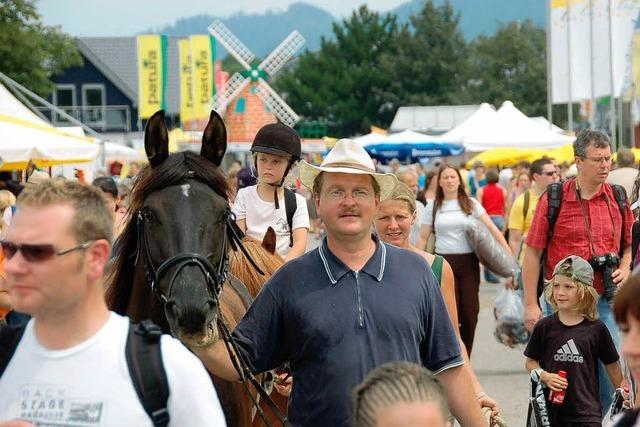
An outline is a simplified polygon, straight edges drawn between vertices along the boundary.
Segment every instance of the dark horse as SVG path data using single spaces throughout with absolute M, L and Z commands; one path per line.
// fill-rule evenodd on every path
M 251 296 L 246 287 L 231 275 L 227 277 L 229 228 L 233 220 L 229 208 L 228 198 L 229 188 L 226 177 L 219 168 L 226 149 L 226 131 L 220 116 L 213 112 L 203 135 L 200 155 L 189 152 L 168 154 L 168 135 L 164 119 L 164 112 L 158 112 L 150 118 L 145 129 L 145 149 L 150 163 L 135 180 L 132 190 L 127 224 L 118 243 L 119 253 L 109 278 L 107 300 L 111 309 L 121 314 L 127 314 L 135 323 L 148 318 L 160 325 L 164 333 L 170 333 L 191 347 L 210 345 L 219 339 L 218 307 L 230 328 L 234 328 L 246 311 L 251 301 Z M 251 399 L 243 384 L 212 377 L 229 426 L 250 426 L 252 415 Z

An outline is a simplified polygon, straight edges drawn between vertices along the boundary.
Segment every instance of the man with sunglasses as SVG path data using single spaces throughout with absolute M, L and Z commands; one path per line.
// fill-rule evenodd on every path
M 611 167 L 611 145 L 608 136 L 600 131 L 587 129 L 579 132 L 573 144 L 576 165 L 578 172 L 575 179 L 569 179 L 562 184 L 560 207 L 550 240 L 548 236 L 549 226 L 548 215 L 549 205 L 549 190 L 540 199 L 525 244 L 523 267 L 525 302 L 525 325 L 530 332 L 543 314 L 538 303 L 537 288 L 542 253 L 546 249 L 545 279 L 550 279 L 555 265 L 566 256 L 575 255 L 590 261 L 595 270 L 594 285 L 601 297 L 598 303 L 599 317 L 607 327 L 619 350 L 619 331 L 612 313 L 610 297 L 617 286 L 621 286 L 630 274 L 631 260 L 631 227 L 634 219 L 627 201 L 624 211 L 624 218 L 611 185 L 605 183 Z M 601 405 L 605 410 L 610 405 L 614 391 L 607 379 L 604 367 L 600 362 L 599 377 Z
M 108 310 L 103 293 L 103 272 L 111 251 L 113 218 L 99 189 L 76 182 L 47 182 L 27 188 L 19 197 L 15 216 L 2 243 L 2 248 L 13 309 L 32 315 L 6 368 L 0 377 L 0 422 L 17 419 L 39 425 L 46 424 L 98 426 L 109 425 L 152 425 L 151 421 L 138 397 L 128 369 L 125 348 L 129 331 L 129 320 Z M 161 336 L 160 350 L 170 392 L 167 404 L 171 425 L 225 425 L 224 418 L 209 377 L 199 360 L 176 340 L 168 336 Z
M 545 191 L 549 184 L 558 181 L 558 174 L 556 168 L 550 159 L 546 158 L 540 158 L 531 163 L 530 170 L 530 175 L 532 182 L 531 188 L 516 198 L 511 208 L 508 224 L 509 232 L 509 244 L 514 254 L 521 261 L 521 251 L 523 239 L 529 230 L 539 198 Z

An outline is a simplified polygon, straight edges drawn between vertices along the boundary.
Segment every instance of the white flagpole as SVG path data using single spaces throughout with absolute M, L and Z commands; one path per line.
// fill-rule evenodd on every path
M 573 133 L 573 108 L 572 73 L 572 68 L 571 39 L 571 4 L 572 0 L 568 0 L 566 13 L 567 19 L 567 60 L 568 82 L 568 102 L 567 106 L 568 116 L 568 131 Z
M 552 20 L 551 7 L 551 0 L 547 0 L 547 30 L 546 34 L 547 62 L 547 118 L 549 122 L 549 128 L 551 131 L 553 124 L 553 110 L 552 106 L 553 102 L 552 95 L 552 65 L 551 42 L 551 29 L 552 25 L 551 18 Z
M 596 106 L 595 87 L 595 71 L 594 73 L 595 65 L 594 38 L 593 25 L 594 21 L 593 2 L 595 0 L 589 0 L 589 13 L 590 21 L 589 26 L 590 38 L 590 42 L 589 46 L 590 50 L 590 64 L 591 94 L 590 98 L 589 125 L 590 129 L 594 129 L 595 127 Z
M 613 27 L 612 29 L 613 19 L 612 13 L 613 7 L 612 0 L 608 0 L 609 27 L 609 34 L 610 64 L 610 89 L 611 93 L 610 102 L 610 124 L 611 140 L 613 145 L 612 149 L 616 152 L 617 148 L 616 115 L 615 97 L 614 88 L 614 78 L 613 45 Z

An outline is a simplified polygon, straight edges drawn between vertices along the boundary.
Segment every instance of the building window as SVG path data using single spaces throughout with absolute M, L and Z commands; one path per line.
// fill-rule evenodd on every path
M 83 116 L 83 122 L 90 126 L 100 126 L 105 124 L 105 86 L 102 84 L 84 84 L 82 88 Z
M 76 100 L 75 85 L 67 84 L 56 85 L 53 95 L 53 104 L 68 114 L 75 118 L 78 118 L 76 106 Z M 67 124 L 70 122 L 61 115 L 53 112 L 53 120 L 55 124 Z
M 236 107 L 235 112 L 238 113 L 244 113 L 245 111 L 246 105 L 246 101 L 244 97 L 241 97 L 240 99 L 239 97 L 236 103 Z

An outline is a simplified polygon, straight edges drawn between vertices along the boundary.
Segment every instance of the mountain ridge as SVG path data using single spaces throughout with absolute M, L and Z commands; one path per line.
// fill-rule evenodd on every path
M 180 18 L 173 24 L 147 31 L 153 33 L 180 36 L 207 32 L 208 25 L 215 19 L 219 19 L 258 57 L 265 58 L 292 30 L 298 30 L 306 39 L 305 49 L 313 51 L 320 49 L 321 37 L 332 38 L 332 23 L 348 18 L 336 18 L 327 11 L 319 7 L 301 2 L 291 4 L 286 10 L 270 10 L 261 14 L 240 12 L 224 18 L 203 14 Z M 499 28 L 500 24 L 515 20 L 531 19 L 536 25 L 546 26 L 545 2 L 526 0 L 482 0 L 482 8 L 478 7 L 478 0 L 449 0 L 455 11 L 460 13 L 460 28 L 466 40 L 470 41 L 481 34 L 490 36 Z M 420 10 L 425 0 L 412 0 L 385 13 L 395 13 L 400 23 L 408 22 L 410 15 Z M 217 57 L 223 57 L 226 53 L 221 46 Z M 440 6 L 447 0 L 435 0 L 434 4 Z

